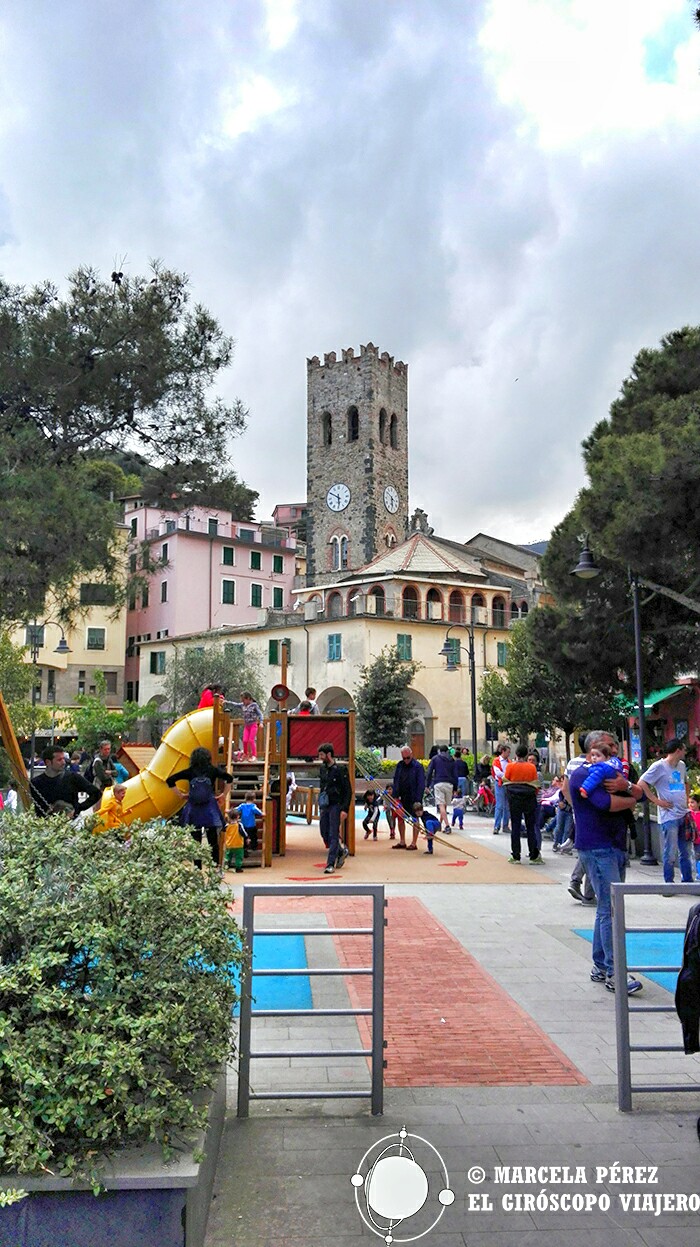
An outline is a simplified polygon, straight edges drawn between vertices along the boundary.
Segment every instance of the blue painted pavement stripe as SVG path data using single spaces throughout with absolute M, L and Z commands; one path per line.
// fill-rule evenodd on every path
M 629 933 L 626 938 L 626 946 L 628 965 L 666 965 L 678 967 L 682 964 L 684 932 L 650 932 L 648 933 Z M 678 969 L 665 973 L 652 973 L 644 975 L 670 992 L 675 993 Z M 586 929 L 573 929 L 575 934 L 592 943 L 593 931 Z

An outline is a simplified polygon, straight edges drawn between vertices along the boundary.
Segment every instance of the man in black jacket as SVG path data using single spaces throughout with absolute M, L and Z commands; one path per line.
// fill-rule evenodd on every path
M 88 782 L 81 774 L 66 770 L 66 759 L 64 750 L 60 747 L 51 747 L 44 751 L 45 771 L 33 778 L 31 788 L 36 813 L 40 816 L 49 816 L 57 802 L 65 803 L 73 808 L 73 817 L 101 800 L 101 790 Z M 87 795 L 87 801 L 81 805 L 80 794 Z
M 352 798 L 352 792 L 347 767 L 336 762 L 333 745 L 328 743 L 320 745 L 318 754 L 320 763 L 319 819 L 321 836 L 328 851 L 327 862 L 324 873 L 331 874 L 343 865 L 348 852 L 341 840 L 341 824 L 346 822 Z

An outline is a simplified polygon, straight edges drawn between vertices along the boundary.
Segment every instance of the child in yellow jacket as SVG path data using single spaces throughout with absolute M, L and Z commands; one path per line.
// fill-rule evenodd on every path
M 224 834 L 224 869 L 228 870 L 233 866 L 237 874 L 243 871 L 244 847 L 248 838 L 238 822 L 238 820 L 227 824 Z

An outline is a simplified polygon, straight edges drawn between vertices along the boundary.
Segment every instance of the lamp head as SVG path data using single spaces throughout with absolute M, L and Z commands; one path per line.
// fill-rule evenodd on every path
M 586 580 L 595 578 L 600 574 L 601 570 L 595 563 L 588 544 L 588 539 L 586 536 L 584 543 L 579 559 L 578 564 L 571 570 L 570 574 L 576 576 L 580 579 Z
M 60 655 L 66 655 L 72 652 L 70 648 L 67 643 L 66 639 L 64 635 L 62 635 L 58 645 L 54 652 Z

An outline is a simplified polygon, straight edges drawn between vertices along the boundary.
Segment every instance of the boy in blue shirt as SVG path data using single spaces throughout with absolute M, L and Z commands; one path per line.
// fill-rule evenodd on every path
M 418 802 L 413 805 L 413 816 L 416 823 L 421 823 L 427 837 L 427 847 L 425 853 L 431 855 L 433 854 L 433 840 L 434 836 L 440 829 L 440 820 L 433 814 L 428 811 L 424 811 L 422 804 Z
M 230 811 L 230 815 L 238 815 L 240 824 L 244 834 L 244 838 L 248 840 L 251 848 L 255 851 L 258 847 L 257 828 L 257 823 L 256 819 L 264 817 L 263 812 L 255 805 L 253 792 L 244 793 L 244 802 Z

